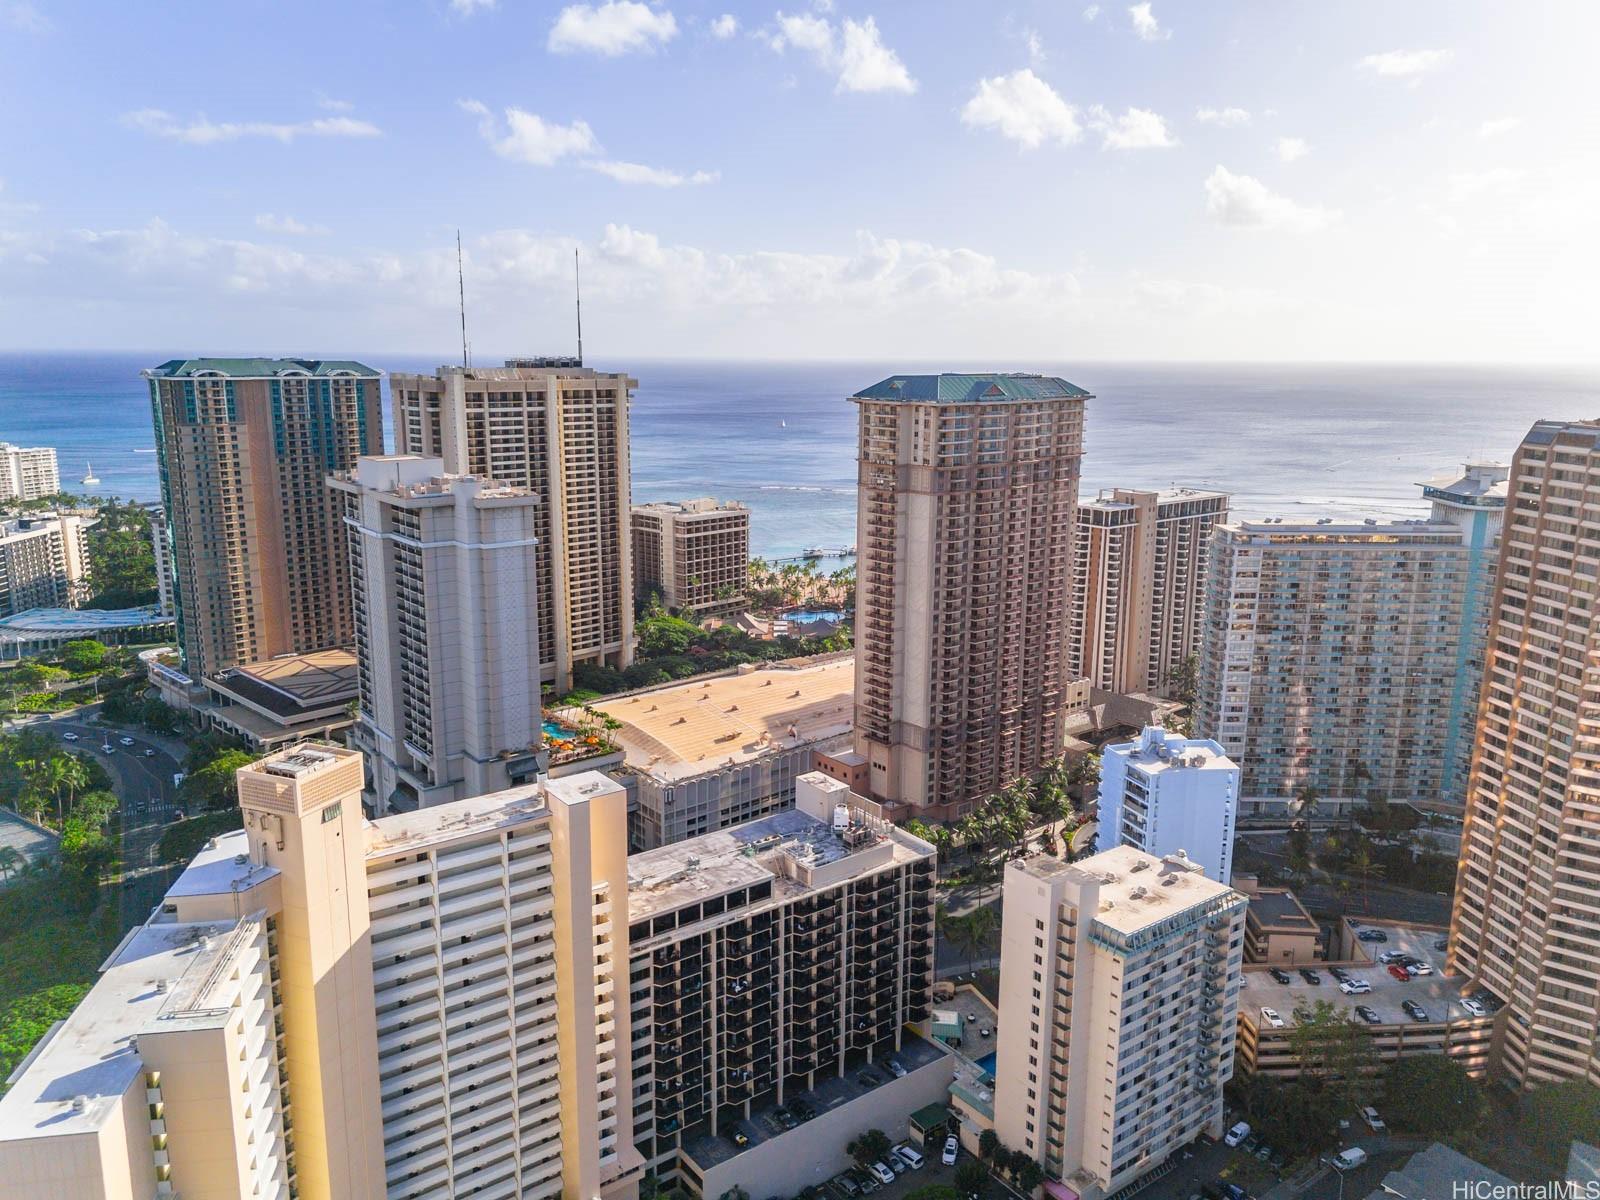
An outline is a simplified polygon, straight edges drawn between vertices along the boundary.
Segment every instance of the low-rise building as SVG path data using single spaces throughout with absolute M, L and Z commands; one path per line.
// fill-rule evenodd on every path
M 339 648 L 287 656 L 225 669 L 205 682 L 207 698 L 193 706 L 194 716 L 204 725 L 221 729 L 241 739 L 254 751 L 267 752 L 307 739 L 329 740 L 353 724 L 352 707 L 358 695 L 356 654 L 350 649 Z
M 1158 857 L 1182 851 L 1218 883 L 1230 882 L 1240 771 L 1216 741 L 1184 737 L 1150 725 L 1133 741 L 1107 744 L 1102 752 L 1098 807 L 1099 843 L 1104 848 L 1128 844 Z
M 702 615 L 738 612 L 748 597 L 750 516 L 747 505 L 705 497 L 678 502 L 655 502 L 633 506 L 631 517 L 634 586 L 639 597 L 658 592 L 667 608 Z
M 827 777 L 812 772 L 797 780 L 795 808 L 630 857 L 628 864 L 630 980 L 634 1081 L 633 1141 L 658 1179 L 681 1181 L 692 1193 L 714 1198 L 739 1185 L 750 1194 L 795 1191 L 844 1167 L 843 1145 L 864 1127 L 888 1128 L 947 1093 L 952 1071 L 941 1050 L 907 1029 L 931 1014 L 935 849 L 883 819 L 880 808 Z M 828 1117 L 779 1134 L 775 1108 L 800 1101 Z
M 741 667 L 717 675 L 608 698 L 589 707 L 620 724 L 607 735 L 624 749 L 624 766 L 614 774 L 630 791 L 630 841 L 635 850 L 653 849 L 787 808 L 793 804 L 795 778 L 813 769 L 815 752 L 848 750 L 852 722 L 855 659 L 849 653 Z
M 1247 896 L 1249 904 L 1246 917 L 1245 958 L 1247 963 L 1283 966 L 1313 963 L 1325 957 L 1323 930 L 1294 894 L 1287 888 L 1260 888 L 1252 879 L 1244 886 L 1236 876 L 1233 884 Z
M 1222 1134 L 1223 1086 L 1232 1075 L 1237 999 L 1241 970 L 1245 897 L 1206 876 L 1199 864 L 1176 853 L 1160 859 L 1125 844 L 1073 864 L 1044 854 L 1011 861 L 1006 868 L 1001 946 L 1000 1015 L 994 1095 L 995 1131 L 1004 1144 L 1037 1160 L 1047 1173 L 1086 1200 L 1100 1200 L 1158 1167 L 1169 1155 L 1202 1133 Z

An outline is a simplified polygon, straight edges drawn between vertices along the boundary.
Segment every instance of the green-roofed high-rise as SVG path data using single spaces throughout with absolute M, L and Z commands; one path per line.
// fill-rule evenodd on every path
M 176 359 L 144 372 L 149 383 L 164 509 L 170 532 L 172 587 L 184 670 L 197 689 L 223 669 L 278 656 L 353 644 L 354 630 L 346 543 L 327 475 L 352 468 L 359 456 L 383 453 L 379 372 L 358 362 L 251 358 Z
M 1059 378 L 1015 373 L 896 375 L 858 393 L 859 443 L 855 741 L 871 794 L 893 815 L 951 819 L 964 815 L 972 804 L 1061 753 L 1068 696 L 1067 627 L 1073 568 L 1073 533 L 1087 392 Z

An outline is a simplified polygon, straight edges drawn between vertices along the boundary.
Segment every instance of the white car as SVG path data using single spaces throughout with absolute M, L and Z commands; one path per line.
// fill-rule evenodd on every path
M 1347 995 L 1365 994 L 1371 992 L 1371 985 L 1366 980 L 1356 979 L 1349 979 L 1340 983 L 1340 991 Z
M 870 1169 L 880 1182 L 886 1184 L 894 1183 L 895 1174 L 891 1168 L 881 1162 L 874 1162 L 870 1164 Z
M 1251 1135 L 1251 1127 L 1246 1121 L 1237 1123 L 1227 1131 L 1223 1141 L 1227 1147 L 1236 1147 Z
M 1385 1132 L 1387 1128 L 1386 1124 L 1379 1115 L 1375 1107 L 1366 1106 L 1361 1109 L 1361 1117 L 1373 1132 L 1378 1133 Z
M 924 1156 L 918 1151 L 906 1143 L 902 1142 L 893 1147 L 893 1152 L 909 1169 L 914 1170 L 920 1169 L 924 1164 Z
M 957 1160 L 959 1143 L 956 1136 L 950 1135 L 946 1139 L 941 1156 L 941 1163 L 945 1166 L 953 1166 Z
M 154 757 L 156 753 L 155 749 L 147 748 L 142 752 L 144 757 Z
M 1468 1014 L 1477 1017 L 1485 1017 L 1489 1015 L 1487 1008 L 1478 1000 L 1470 998 L 1466 998 L 1461 1001 L 1463 1007 Z
M 71 742 L 79 740 L 80 736 L 78 733 L 71 731 L 67 731 L 62 734 L 63 740 Z
M 120 744 L 124 746 L 131 746 L 135 745 L 135 739 L 128 736 L 123 736 L 119 738 Z
M 1273 1008 L 1263 1006 L 1260 1011 L 1262 1019 L 1271 1027 L 1275 1029 L 1285 1028 L 1285 1022 L 1279 1013 Z
M 1408 964 L 1407 969 L 1408 973 L 1414 976 L 1425 976 L 1433 974 L 1433 969 L 1430 964 L 1423 962 Z

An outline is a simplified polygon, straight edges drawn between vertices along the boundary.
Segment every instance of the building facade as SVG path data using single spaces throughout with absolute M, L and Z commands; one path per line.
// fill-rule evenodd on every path
M 1451 930 L 1451 966 L 1505 1003 L 1498 1062 L 1499 1070 L 1523 1088 L 1567 1078 L 1600 1083 L 1600 935 L 1597 931 L 1595 895 L 1600 881 L 1600 728 L 1594 716 L 1600 700 L 1600 623 L 1596 614 L 1596 580 L 1600 564 L 1600 460 L 1600 421 L 1538 421 L 1514 456 L 1468 800 Z
M 1066 626 L 1073 567 L 1073 534 L 1086 392 L 1061 379 L 1023 374 L 893 376 L 853 396 L 859 415 L 856 749 L 868 759 L 872 794 L 898 816 L 921 812 L 934 818 L 959 817 L 970 805 L 1061 753 L 1069 677 Z
M 538 499 L 528 488 L 444 473 L 442 460 L 408 455 L 362 457 L 354 471 L 329 480 L 343 502 L 348 541 L 360 699 L 355 741 L 369 756 L 370 792 L 376 812 L 403 811 L 497 791 L 537 772 L 541 738 Z
M 1182 737 L 1158 727 L 1145 727 L 1136 741 L 1109 744 L 1102 749 L 1098 806 L 1098 845 L 1105 849 L 1127 844 L 1159 857 L 1184 851 L 1214 881 L 1228 885 L 1232 877 L 1232 854 L 1239 795 L 1240 770 L 1215 741 Z
M 705 1186 L 704 1138 L 728 1138 L 761 1110 L 791 1102 L 821 1083 L 892 1055 L 910 1035 L 906 1024 L 928 1018 L 931 1005 L 935 860 L 933 847 L 885 821 L 877 806 L 850 793 L 844 785 L 813 772 L 797 780 L 795 808 L 629 859 L 630 995 L 634 1057 L 633 1142 L 659 1179 L 680 1179 L 697 1194 L 721 1194 Z M 878 1121 L 866 1111 L 857 1128 Z
M 176 359 L 148 371 L 166 533 L 172 556 L 175 606 L 184 673 L 196 681 L 240 663 L 348 644 L 354 639 L 346 551 L 338 509 L 325 481 L 330 472 L 351 469 L 360 455 L 382 453 L 379 372 L 360 363 L 290 359 Z
M 1203 626 L 1205 580 L 1212 530 L 1227 519 L 1230 496 L 1223 493 L 1181 489 L 1158 492 L 1119 488 L 1101 492 L 1094 500 L 1079 504 L 1075 537 L 1075 571 L 1067 641 L 1069 670 L 1074 678 L 1087 678 L 1093 687 L 1122 694 L 1169 690 L 1182 665 L 1198 652 Z
M 629 1024 L 614 1012 L 628 933 L 613 906 L 626 907 L 625 801 L 621 789 L 593 773 L 364 823 L 359 752 L 304 745 L 259 760 L 238 775 L 243 828 L 208 842 L 145 923 L 122 944 L 78 1009 L 43 1041 L 0 1101 L 0 1173 L 19 1193 L 65 1200 L 134 1200 L 183 1195 L 245 1200 L 398 1200 L 445 1195 L 626 1198 L 636 1196 L 640 1161 L 624 1135 L 630 1086 Z
M 1196 734 L 1218 741 L 1243 768 L 1242 795 L 1247 809 L 1283 807 L 1307 787 L 1326 805 L 1361 802 L 1376 792 L 1391 800 L 1463 803 L 1482 669 L 1483 640 L 1505 499 L 1504 466 L 1477 463 L 1457 477 L 1423 485 L 1433 507 L 1429 519 L 1379 523 L 1249 521 L 1219 526 L 1214 538 L 1194 722 Z
M 38 608 L 75 608 L 90 596 L 90 568 L 86 532 L 96 520 L 71 513 L 60 512 L 0 521 L 0 618 Z
M 635 592 L 641 597 L 655 591 L 666 607 L 701 616 L 739 611 L 748 599 L 750 510 L 739 502 L 700 498 L 679 502 L 656 502 L 632 507 L 632 548 Z
M 47 447 L 26 448 L 0 442 L 0 501 L 33 501 L 61 494 L 61 490 L 56 449 Z
M 1246 900 L 1230 888 L 1207 879 L 1197 863 L 1177 855 L 1159 858 L 1123 845 L 1072 864 L 1040 855 L 1010 862 L 1005 872 L 1001 957 L 1000 1005 L 994 1099 L 995 1131 L 1005 1145 L 1033 1157 L 1047 1173 L 1087 1200 L 1108 1196 L 1147 1172 L 1201 1133 L 1222 1134 L 1223 1086 L 1232 1075 Z
M 624 374 L 599 372 L 564 360 L 512 360 L 503 368 L 441 367 L 434 376 L 397 374 L 390 378 L 397 451 L 442 459 L 446 472 L 480 477 L 528 489 L 539 498 L 538 627 L 542 678 L 562 694 L 572 689 L 574 668 L 583 664 L 621 668 L 631 663 L 634 589 L 631 570 L 629 400 L 637 382 Z
M 158 504 L 148 509 L 159 612 L 170 615 L 174 610 L 174 590 L 173 567 L 169 528 L 164 511 Z

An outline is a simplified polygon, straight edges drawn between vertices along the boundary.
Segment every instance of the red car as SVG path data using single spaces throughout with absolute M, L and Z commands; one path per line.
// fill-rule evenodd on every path
M 1404 982 L 1409 982 L 1410 978 L 1404 967 L 1396 963 L 1392 963 L 1387 966 L 1388 972 L 1398 980 Z

